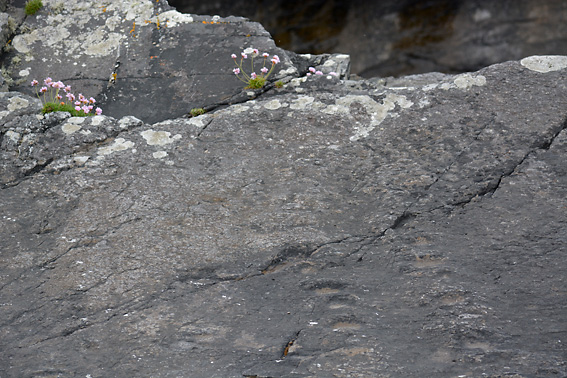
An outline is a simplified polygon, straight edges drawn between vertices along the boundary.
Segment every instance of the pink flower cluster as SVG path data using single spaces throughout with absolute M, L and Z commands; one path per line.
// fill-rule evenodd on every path
M 48 76 L 44 81 L 44 86 L 38 89 L 36 88 L 36 93 L 39 98 L 39 93 L 43 93 L 43 99 L 44 105 L 49 102 L 53 103 L 58 102 L 62 105 L 69 104 L 75 105 L 74 108 L 77 112 L 82 112 L 86 115 L 90 114 L 93 110 L 96 115 L 102 114 L 102 109 L 98 107 L 94 110 L 94 105 L 96 101 L 93 97 L 87 98 L 81 94 L 79 94 L 77 99 L 71 91 L 71 86 L 67 85 L 60 81 L 55 82 Z M 37 87 L 40 83 L 34 79 L 31 83 L 32 87 Z M 65 93 L 66 101 L 60 101 L 64 99 L 59 93 L 61 88 Z
M 308 68 L 309 72 L 305 75 L 309 76 L 314 75 L 324 75 L 323 71 L 317 70 L 313 67 L 310 67 Z M 329 75 L 333 76 L 337 76 L 337 73 L 333 72 L 329 72 Z
M 260 55 L 259 50 L 255 48 L 250 47 L 240 53 L 240 61 L 237 61 L 237 54 L 231 54 L 231 57 L 234 61 L 237 67 L 233 69 L 233 73 L 242 81 L 252 87 L 251 81 L 259 79 L 266 80 L 270 75 L 275 67 L 280 61 L 279 57 L 275 54 L 270 60 L 271 64 L 271 68 L 266 67 L 266 63 L 269 57 L 269 53 L 262 53 L 263 61 L 262 67 L 259 74 L 255 73 L 254 58 Z M 252 72 L 249 76 L 245 71 L 243 67 L 244 60 L 248 59 L 249 54 L 251 57 L 251 70 Z

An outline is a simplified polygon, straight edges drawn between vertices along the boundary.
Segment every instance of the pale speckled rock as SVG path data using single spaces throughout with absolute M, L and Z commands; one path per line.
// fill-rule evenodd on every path
M 174 10 L 163 0 L 133 0 L 105 3 L 92 0 L 74 0 L 70 1 L 46 0 L 44 8 L 34 16 L 26 18 L 20 33 L 14 36 L 10 46 L 11 52 L 5 59 L 6 71 L 12 83 L 9 89 L 35 95 L 29 84 L 32 79 L 42 80 L 48 76 L 72 86 L 72 92 L 94 97 L 105 114 L 118 118 L 134 115 L 149 124 L 186 115 L 194 108 L 210 109 L 222 104 L 236 103 L 257 96 L 259 91 L 243 92 L 244 84 L 233 75 L 234 62 L 230 56 L 252 46 L 272 55 L 277 53 L 281 60 L 270 79 L 287 81 L 304 74 L 309 66 L 319 64 L 324 66 L 324 73 L 335 71 L 342 77 L 349 77 L 349 55 L 296 56 L 277 47 L 271 37 L 260 24 L 237 17 L 224 18 L 183 14 Z M 256 71 L 261 69 L 257 59 Z

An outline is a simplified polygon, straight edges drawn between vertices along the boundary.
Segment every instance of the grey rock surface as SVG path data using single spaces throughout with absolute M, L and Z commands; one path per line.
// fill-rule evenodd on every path
M 301 76 L 307 62 L 329 69 L 328 60 L 348 71 L 345 58 L 286 55 L 298 74 L 281 89 L 270 87 L 251 96 L 242 90 L 237 105 L 219 101 L 210 112 L 194 118 L 176 117 L 157 122 L 145 122 L 134 113 L 116 118 L 106 115 L 78 119 L 62 112 L 40 116 L 41 101 L 22 92 L 0 93 L 0 377 L 562 377 L 566 377 L 567 301 L 566 269 L 567 177 L 567 57 L 530 57 L 459 75 L 422 75 L 398 79 L 354 81 L 331 76 Z M 230 69 L 230 62 L 219 65 L 219 71 Z

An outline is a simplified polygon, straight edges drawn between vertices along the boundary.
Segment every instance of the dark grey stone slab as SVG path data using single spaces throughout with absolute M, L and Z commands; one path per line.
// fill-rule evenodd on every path
M 1 214 L 0 361 L 2 377 L 75 376 L 233 377 L 462 376 L 565 376 L 565 218 L 567 184 L 564 165 L 566 149 L 566 72 L 557 58 L 533 58 L 486 68 L 476 72 L 398 88 L 321 76 L 291 80 L 283 89 L 265 92 L 259 98 L 190 119 L 179 118 L 149 125 L 133 118 L 90 118 L 81 123 L 65 116 L 37 117 L 38 104 L 14 92 L 3 96 L 2 154 L 5 186 L 0 192 Z M 20 174 L 18 166 L 42 161 L 37 168 Z M 553 68 L 547 73 L 533 71 L 541 65 Z

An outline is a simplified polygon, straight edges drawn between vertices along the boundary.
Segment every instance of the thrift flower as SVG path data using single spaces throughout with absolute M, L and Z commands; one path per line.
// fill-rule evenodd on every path
M 311 73 L 315 73 L 316 71 L 317 70 L 313 67 L 309 67 L 308 69 Z
M 95 111 L 96 115 L 101 115 L 102 113 L 102 109 L 98 107 L 97 107 Z
M 329 75 L 333 76 L 337 76 L 337 73 L 335 72 L 330 72 Z
M 237 67 L 233 69 L 233 73 L 242 81 L 247 84 L 246 88 L 257 89 L 263 87 L 267 79 L 270 75 L 274 68 L 274 66 L 280 62 L 279 56 L 274 55 L 271 60 L 271 68 L 266 67 L 266 62 L 269 57 L 269 53 L 262 53 L 263 63 L 260 70 L 261 74 L 257 74 L 255 71 L 254 59 L 260 55 L 259 50 L 250 46 L 240 53 L 241 57 L 240 61 L 236 61 L 236 54 L 231 54 L 231 58 L 234 60 Z M 250 66 L 250 71 L 254 71 L 250 74 L 247 74 L 243 66 L 243 60 L 248 58 L 248 55 L 251 55 Z
M 324 74 L 320 71 L 316 71 L 315 74 L 318 75 L 322 75 Z
M 61 81 L 53 81 L 52 78 L 48 77 L 43 81 L 45 85 L 38 89 L 36 89 L 36 93 L 43 103 L 42 114 L 59 111 L 65 111 L 71 113 L 72 116 L 87 116 L 93 109 L 96 101 L 92 96 L 88 99 L 80 93 L 78 96 L 78 100 L 76 100 L 75 95 L 71 91 L 71 86 L 65 84 Z M 39 82 L 35 79 L 31 81 L 32 87 L 38 86 Z M 96 114 L 98 115 L 102 113 L 102 109 L 96 108 Z M 64 89 L 65 95 L 59 93 L 60 89 Z M 39 97 L 41 92 L 44 97 Z M 65 96 L 66 100 L 62 101 Z

